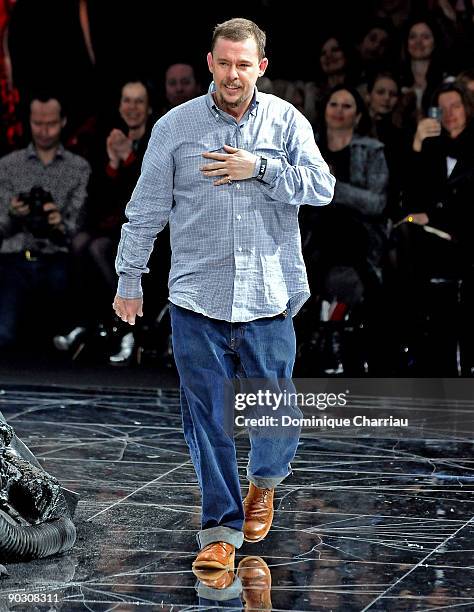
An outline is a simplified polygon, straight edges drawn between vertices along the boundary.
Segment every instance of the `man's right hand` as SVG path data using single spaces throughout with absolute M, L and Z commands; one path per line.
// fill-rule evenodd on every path
M 116 294 L 113 304 L 113 308 L 118 317 L 123 321 L 131 325 L 135 325 L 136 316 L 143 317 L 143 299 L 141 298 L 125 299 Z
M 23 217 L 27 216 L 30 212 L 29 206 L 22 201 L 17 198 L 18 197 L 13 197 L 10 204 L 10 215 L 18 217 Z

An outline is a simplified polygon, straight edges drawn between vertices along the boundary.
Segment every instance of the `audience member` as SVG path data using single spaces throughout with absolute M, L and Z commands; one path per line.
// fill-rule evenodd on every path
M 389 170 L 390 182 L 387 215 L 398 220 L 400 213 L 399 207 L 401 186 L 403 181 L 405 154 L 405 140 L 403 131 L 395 122 L 394 116 L 400 94 L 400 86 L 394 75 L 389 72 L 378 72 L 368 82 L 367 102 L 368 110 L 372 120 L 370 135 L 385 144 L 384 152 Z
M 363 100 L 356 89 L 340 84 L 326 97 L 323 106 L 323 116 L 319 139 L 321 151 L 337 181 L 332 206 L 324 210 L 314 210 L 304 220 L 306 235 L 306 250 L 310 263 L 310 277 L 312 281 L 312 290 L 319 299 L 321 306 L 322 320 L 329 322 L 323 327 L 332 338 L 326 345 L 334 347 L 340 343 L 333 340 L 339 333 L 340 325 L 351 309 L 359 306 L 373 296 L 381 281 L 381 261 L 385 246 L 387 229 L 384 214 L 387 199 L 388 171 L 382 144 L 374 139 L 358 135 L 357 131 L 364 132 L 368 126 L 367 112 Z M 336 351 L 332 351 L 325 373 L 341 373 L 341 360 Z
M 159 111 L 160 116 L 164 114 L 169 110 L 174 107 L 196 97 L 201 94 L 201 87 L 198 81 L 194 67 L 190 64 L 186 63 L 173 63 L 167 68 L 164 78 L 165 101 Z
M 68 266 L 71 241 L 76 233 L 85 202 L 90 170 L 89 164 L 83 159 L 65 150 L 60 142 L 61 132 L 66 122 L 60 102 L 56 98 L 38 97 L 32 100 L 30 108 L 30 124 L 32 141 L 27 148 L 11 153 L 0 160 L 0 233 L 4 239 L 0 251 L 0 348 L 12 346 L 16 338 L 20 315 L 27 310 L 29 319 L 40 323 L 36 316 L 39 309 L 36 301 L 33 308 L 31 298 L 35 291 L 40 291 L 47 301 L 46 313 L 56 323 L 65 316 L 62 307 L 68 283 Z M 46 324 L 41 320 L 40 328 Z
M 119 127 L 113 128 L 107 137 L 105 149 L 107 158 L 103 168 L 97 169 L 91 183 L 85 228 L 73 239 L 73 249 L 76 259 L 78 275 L 75 283 L 82 284 L 80 278 L 85 268 L 84 261 L 85 257 L 90 258 L 100 279 L 99 284 L 102 288 L 103 316 L 110 311 L 110 301 L 113 297 L 115 289 L 115 275 L 114 262 L 116 249 L 120 236 L 120 228 L 125 219 L 124 210 L 139 176 L 141 165 L 151 130 L 150 120 L 152 112 L 148 87 L 143 81 L 129 81 L 122 86 L 118 110 L 120 115 Z M 82 321 L 68 335 L 55 337 L 55 346 L 61 350 L 68 350 L 78 338 L 97 318 L 97 309 L 93 312 L 82 311 Z M 133 351 L 133 333 L 122 340 L 128 359 Z
M 346 83 L 349 77 L 349 54 L 346 48 L 342 37 L 330 36 L 323 43 L 320 50 L 319 64 L 320 68 L 320 74 L 316 84 L 317 84 L 320 96 L 324 96 L 335 86 Z
M 404 58 L 401 75 L 402 93 L 402 105 L 405 109 L 404 116 L 404 123 L 410 122 L 414 133 L 418 121 L 426 112 L 434 90 L 442 81 L 444 75 L 442 57 L 442 51 L 438 33 L 433 24 L 424 19 L 412 22 L 407 29 L 404 41 Z
M 430 308 L 428 287 L 430 278 L 465 279 L 465 292 L 472 310 L 472 267 L 474 263 L 474 251 L 472 237 L 472 228 L 474 224 L 474 210 L 472 203 L 474 188 L 474 128 L 472 99 L 464 87 L 457 83 L 449 83 L 441 86 L 434 94 L 432 104 L 441 108 L 441 120 L 426 117 L 420 121 L 414 138 L 412 156 L 407 165 L 410 178 L 404 199 L 406 215 L 396 231 L 397 257 L 399 288 L 396 293 L 401 297 L 399 309 L 400 330 L 405 331 L 407 344 L 418 345 L 426 315 Z M 468 330 L 472 343 L 472 329 Z
M 394 53 L 395 39 L 393 28 L 388 20 L 377 19 L 370 22 L 364 30 L 357 46 L 358 58 L 358 72 L 359 90 L 362 94 L 366 94 L 360 88 L 367 84 L 367 82 L 376 72 L 393 68 L 395 61 Z
M 354 75 L 350 65 L 350 59 L 351 54 L 348 48 L 346 47 L 344 38 L 339 35 L 331 35 L 323 41 L 320 49 L 319 62 L 315 77 L 315 81 L 307 83 L 306 88 L 308 102 L 305 105 L 305 114 L 313 125 L 317 125 L 319 121 L 319 117 L 322 111 L 319 107 L 324 98 L 335 86 L 355 81 Z
M 474 68 L 470 68 L 472 69 L 465 70 L 460 73 L 457 78 L 457 81 L 467 89 L 474 97 Z
M 332 31 L 322 42 L 316 73 L 311 81 L 301 81 L 301 73 L 284 79 L 263 77 L 257 84 L 259 89 L 289 101 L 316 126 L 320 126 L 319 142 L 338 178 L 334 208 L 302 213 L 302 231 L 314 270 L 313 284 L 324 318 L 333 319 L 326 327 L 338 330 L 335 320 L 357 310 L 357 305 L 371 303 L 382 278 L 381 260 L 386 244 L 387 216 L 397 227 L 393 233 L 396 276 L 401 275 L 404 300 L 394 301 L 393 315 L 409 327 L 409 297 L 426 293 L 427 279 L 436 271 L 461 277 L 468 288 L 467 271 L 473 260 L 469 248 L 468 230 L 471 219 L 467 204 L 472 140 L 471 108 L 474 97 L 474 0 L 373 0 L 363 13 L 366 18 L 356 38 L 342 33 L 340 16 L 329 25 Z M 115 281 L 114 255 L 125 208 L 138 177 L 151 126 L 151 105 L 158 116 L 202 93 L 193 65 L 175 57 L 162 76 L 160 102 L 154 99 L 144 81 L 128 81 L 122 89 L 118 120 L 110 132 L 109 97 L 90 109 L 86 121 L 64 130 L 64 114 L 57 100 L 36 99 L 31 107 L 32 143 L 15 157 L 0 159 L 0 239 L 4 239 L 0 255 L 0 346 L 13 342 L 17 313 L 8 283 L 14 285 L 20 302 L 26 294 L 26 279 L 35 276 L 33 286 L 63 295 L 67 278 L 96 278 L 96 287 L 102 292 L 103 316 L 107 318 Z M 16 0 L 0 0 L 0 37 L 5 42 L 0 57 L 0 111 L 4 126 L 0 133 L 0 155 L 19 146 L 20 125 L 17 119 L 18 93 L 13 85 L 8 48 L 8 26 L 38 36 L 30 22 L 25 30 L 25 17 L 15 21 Z M 95 72 L 99 41 L 92 42 L 88 0 L 78 0 L 76 8 L 63 9 L 75 17 L 74 32 L 80 42 L 82 65 Z M 51 192 L 51 201 L 42 206 L 50 233 L 41 237 L 28 219 L 35 217 L 21 201 L 36 184 Z M 86 329 L 97 324 L 97 312 L 88 312 L 81 299 L 72 319 L 77 325 L 69 334 L 56 337 L 58 347 L 70 348 Z M 136 345 L 136 334 L 123 336 L 116 363 L 128 363 Z M 152 264 L 162 266 L 170 251 L 164 234 L 154 252 Z M 88 159 L 93 169 L 87 208 L 83 209 L 90 169 L 84 160 L 65 151 L 59 142 L 60 134 L 69 149 Z M 440 121 L 426 116 L 432 102 L 445 111 Z M 51 81 L 61 74 L 54 57 L 47 78 Z M 66 89 L 75 92 L 85 74 L 79 80 L 68 76 Z M 61 164 L 69 168 L 65 181 L 55 181 Z M 162 284 L 154 310 L 166 299 L 166 287 Z M 39 127 L 52 134 L 50 144 L 44 144 Z M 73 252 L 76 271 L 73 275 L 66 268 Z M 443 85 L 433 100 L 433 92 L 457 74 L 456 84 Z M 46 107 L 52 118 L 33 120 Z M 426 226 L 445 232 L 450 239 L 429 232 Z M 456 135 L 456 126 L 465 114 L 465 127 Z M 86 118 L 80 103 L 74 114 Z M 351 86 L 356 85 L 367 109 Z M 338 359 L 333 359 L 333 372 L 338 370 Z M 85 225 L 78 220 L 87 211 Z M 22 71 L 15 72 L 18 85 Z M 87 91 L 82 99 L 93 100 Z

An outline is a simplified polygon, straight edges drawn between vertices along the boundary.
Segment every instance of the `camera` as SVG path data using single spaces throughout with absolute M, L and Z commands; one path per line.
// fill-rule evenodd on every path
M 53 202 L 53 198 L 50 192 L 46 191 L 40 186 L 33 186 L 29 192 L 23 192 L 18 195 L 18 199 L 22 201 L 29 206 L 30 212 L 24 219 L 24 223 L 29 232 L 36 238 L 45 238 L 49 236 L 51 232 L 51 227 L 48 222 L 48 213 L 43 210 L 43 205 L 48 202 Z

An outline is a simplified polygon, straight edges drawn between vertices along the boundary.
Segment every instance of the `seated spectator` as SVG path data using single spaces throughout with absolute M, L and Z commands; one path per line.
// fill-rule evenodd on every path
M 436 27 L 426 19 L 413 21 L 406 30 L 403 53 L 404 57 L 401 74 L 402 94 L 401 104 L 404 109 L 404 123 L 410 122 L 413 134 L 420 118 L 425 115 L 434 90 L 441 84 L 444 74 L 444 70 L 442 58 L 442 47 Z
M 64 316 L 63 302 L 68 284 L 68 270 L 70 245 L 76 234 L 85 203 L 87 186 L 90 174 L 90 166 L 84 159 L 65 150 L 60 142 L 61 132 L 66 122 L 60 102 L 56 98 L 37 97 L 32 100 L 30 108 L 30 124 L 32 141 L 27 148 L 11 153 L 0 160 L 0 234 L 3 239 L 0 251 L 0 348 L 8 347 L 15 343 L 20 315 L 27 309 L 29 318 L 43 328 L 46 323 L 37 319 L 37 302 L 30 301 L 35 292 L 40 291 L 47 299 L 47 312 L 52 322 L 58 323 Z
M 472 311 L 472 273 L 474 261 L 472 230 L 474 223 L 474 209 L 472 205 L 474 189 L 474 128 L 472 99 L 463 86 L 457 83 L 449 83 L 441 86 L 434 94 L 432 103 L 442 109 L 441 120 L 426 117 L 420 121 L 413 142 L 412 156 L 407 162 L 406 168 L 410 177 L 403 202 L 406 215 L 396 231 L 398 278 L 401 288 L 396 292 L 404 298 L 399 306 L 400 328 L 408 333 L 407 344 L 417 345 L 426 314 L 430 306 L 427 302 L 429 280 L 434 277 L 465 280 L 465 294 L 469 296 L 469 303 Z M 472 323 L 469 332 L 472 344 Z
M 364 132 L 368 125 L 367 111 L 360 94 L 354 89 L 340 84 L 326 97 L 323 107 L 324 113 L 319 138 L 319 146 L 337 181 L 332 206 L 315 209 L 302 219 L 312 290 L 327 307 L 322 309 L 323 319 L 330 323 L 324 326 L 334 338 L 340 325 L 351 309 L 356 308 L 373 296 L 381 281 L 381 262 L 386 239 L 386 225 L 384 214 L 387 198 L 388 172 L 382 142 L 358 135 L 357 130 Z M 326 373 L 341 372 L 340 355 L 331 355 L 331 364 L 324 369 Z
M 458 75 L 456 80 L 467 89 L 471 93 L 472 91 L 472 96 L 474 96 L 474 68 L 472 69 L 464 70 Z
M 319 64 L 314 82 L 310 82 L 306 84 L 306 90 L 308 102 L 306 105 L 306 115 L 313 125 L 317 125 L 323 112 L 319 107 L 321 102 L 329 92 L 337 85 L 352 83 L 355 79 L 353 68 L 350 58 L 351 56 L 350 51 L 346 48 L 344 38 L 338 35 L 330 35 L 323 43 L 320 50 L 319 60 Z
M 345 47 L 342 37 L 330 36 L 323 43 L 321 47 L 319 60 L 320 74 L 316 83 L 320 95 L 325 95 L 333 88 L 338 85 L 346 83 L 352 75 L 350 74 L 349 55 L 348 51 Z
M 115 291 L 116 277 L 114 265 L 116 249 L 120 236 L 120 230 L 125 219 L 124 210 L 139 177 L 142 162 L 151 130 L 150 120 L 152 112 L 147 85 L 141 81 L 129 81 L 122 87 L 119 105 L 120 127 L 113 128 L 107 138 L 105 147 L 107 158 L 102 169 L 98 168 L 91 181 L 89 203 L 85 228 L 73 239 L 73 248 L 78 265 L 77 269 L 82 272 L 85 268 L 84 259 L 89 257 L 100 277 L 99 285 L 102 289 L 103 299 L 103 311 L 82 312 L 82 322 L 66 336 L 58 336 L 55 340 L 56 347 L 62 350 L 67 350 L 82 333 L 99 318 L 108 317 L 110 312 L 110 304 Z M 133 351 L 132 337 L 128 337 L 125 343 Z
M 173 63 L 166 69 L 164 82 L 165 90 L 165 102 L 159 110 L 160 117 L 172 108 L 196 97 L 201 94 L 201 87 L 197 79 L 195 69 L 191 64 L 185 63 Z
M 384 149 L 390 176 L 389 205 L 388 216 L 397 220 L 400 214 L 399 210 L 400 192 L 403 176 L 403 170 L 404 156 L 406 147 L 404 134 L 401 128 L 395 122 L 394 116 L 400 94 L 399 83 L 391 72 L 380 72 L 374 74 L 367 82 L 367 107 L 373 124 L 369 134 L 386 145 Z
M 358 88 L 363 96 L 366 92 L 360 88 L 365 88 L 368 80 L 378 71 L 385 70 L 394 65 L 394 33 L 390 21 L 379 19 L 371 21 L 364 30 L 357 46 L 358 56 L 358 64 L 357 68 L 359 85 Z

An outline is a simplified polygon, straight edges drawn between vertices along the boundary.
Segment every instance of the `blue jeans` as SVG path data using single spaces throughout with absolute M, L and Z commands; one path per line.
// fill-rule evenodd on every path
M 184 435 L 198 479 L 202 497 L 202 528 L 198 535 L 200 549 L 214 541 L 225 541 L 237 547 L 242 546 L 244 514 L 233 434 L 226 425 L 229 421 L 229 411 L 233 411 L 226 394 L 230 380 L 238 378 L 251 379 L 263 379 L 274 389 L 281 389 L 280 380 L 291 381 L 296 349 L 295 335 L 291 316 L 285 315 L 243 323 L 233 323 L 211 319 L 195 312 L 170 304 L 174 355 L 180 379 L 180 394 Z M 290 472 L 290 463 L 295 454 L 299 439 L 300 426 L 285 428 L 284 436 L 263 427 L 250 427 L 249 434 L 251 447 L 247 472 L 247 478 L 259 488 L 275 488 Z M 292 417 L 301 417 L 301 412 L 295 405 L 289 408 Z

